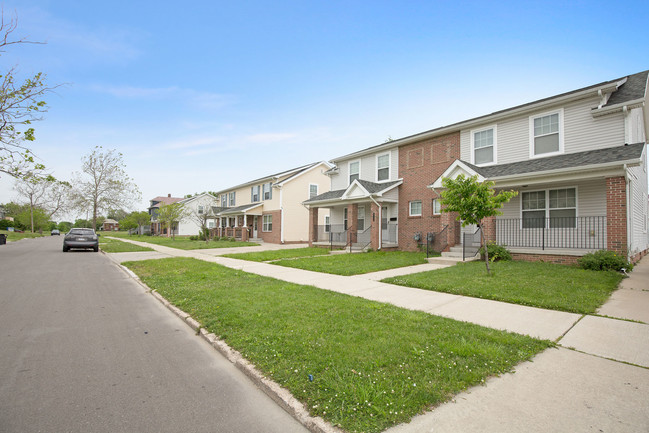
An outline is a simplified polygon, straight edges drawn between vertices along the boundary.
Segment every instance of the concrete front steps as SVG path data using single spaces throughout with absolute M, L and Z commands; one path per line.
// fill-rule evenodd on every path
M 441 253 L 441 257 L 436 257 L 428 258 L 428 263 L 438 264 L 453 265 L 459 262 L 466 261 L 464 262 L 480 260 L 482 255 L 478 254 L 474 255 L 476 256 L 468 257 L 463 260 L 462 256 L 463 254 L 463 248 L 460 244 L 460 246 L 455 246 L 450 248 L 450 251 Z

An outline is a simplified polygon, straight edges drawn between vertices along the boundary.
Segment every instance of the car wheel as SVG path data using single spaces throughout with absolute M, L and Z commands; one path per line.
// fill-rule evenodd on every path
M 99 247 L 97 246 L 93 248 L 94 253 L 95 252 L 98 252 L 99 251 Z
M 63 246 L 63 252 L 67 252 L 69 251 L 69 247 L 65 246 Z

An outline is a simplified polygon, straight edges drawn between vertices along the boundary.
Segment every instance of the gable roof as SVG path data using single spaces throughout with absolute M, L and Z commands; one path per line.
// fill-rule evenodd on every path
M 641 72 L 556 95 L 494 112 L 415 134 L 363 149 L 331 160 L 333 163 L 408 144 L 424 139 L 459 131 L 481 123 L 496 121 L 501 118 L 531 111 L 546 106 L 564 101 L 573 100 L 597 95 L 599 91 L 612 93 L 607 102 L 599 110 L 606 112 L 608 108 L 640 99 L 644 100 L 646 96 L 649 69 Z
M 253 203 L 234 207 L 228 208 L 223 208 L 217 215 L 233 215 L 243 213 L 263 205 L 263 202 Z
M 346 198 L 347 193 L 351 191 L 355 188 L 359 187 L 366 193 L 362 196 L 348 197 L 351 199 L 355 199 L 372 196 L 380 195 L 402 184 L 402 179 L 388 182 L 378 183 L 357 179 L 344 189 L 326 192 L 303 202 L 303 204 L 313 204 L 319 202 L 342 200 Z
M 534 159 L 511 163 L 479 167 L 465 161 L 457 160 L 439 177 L 428 187 L 435 188 L 441 188 L 441 178 L 451 177 L 462 172 L 479 175 L 479 180 L 505 178 L 514 176 L 529 175 L 559 171 L 573 171 L 577 169 L 596 168 L 614 165 L 621 165 L 640 161 L 645 147 L 645 143 L 635 143 L 637 144 L 619 146 L 611 148 L 601 149 Z
M 158 202 L 155 204 L 150 206 L 149 209 L 154 208 L 158 208 L 163 204 L 170 205 L 168 204 L 176 203 L 176 202 L 184 200 L 184 198 L 175 197 L 163 196 L 158 196 L 151 200 L 151 202 Z
M 279 178 L 287 175 L 292 177 L 303 172 L 312 168 L 313 167 L 322 163 L 322 161 L 318 161 L 313 163 L 277 173 L 263 177 L 255 179 L 250 181 L 215 192 L 215 194 L 220 194 L 238 189 L 247 186 L 253 186 L 257 184 L 266 183 L 263 181 L 272 181 Z

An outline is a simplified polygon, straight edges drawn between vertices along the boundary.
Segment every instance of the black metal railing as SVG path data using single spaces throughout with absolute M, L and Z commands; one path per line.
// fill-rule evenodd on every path
M 480 227 L 473 233 L 463 233 L 462 245 L 463 255 L 463 261 L 469 258 L 475 257 L 478 253 L 480 249 L 481 245 L 481 236 L 482 232 Z
M 345 229 L 343 224 L 328 224 L 326 225 L 318 225 L 316 231 L 316 242 L 327 242 L 332 245 L 345 245 L 347 242 L 347 231 Z
M 606 249 L 606 216 L 593 216 L 591 217 L 528 218 L 496 219 L 496 243 L 510 247 L 515 247 L 549 249 Z
M 368 247 L 371 243 L 371 237 L 372 227 L 370 224 L 370 226 L 366 228 L 362 231 L 357 232 L 356 235 L 356 239 L 354 243 L 355 243 L 357 247 L 360 247 L 360 249 L 364 249 Z
M 437 252 L 443 252 L 447 248 L 448 244 L 448 225 L 444 225 L 442 229 L 438 232 L 433 234 L 433 238 L 430 242 L 430 250 Z
M 381 240 L 383 245 L 388 244 L 397 244 L 398 240 L 397 234 L 398 232 L 398 224 L 389 222 L 386 224 L 382 224 L 382 235 Z

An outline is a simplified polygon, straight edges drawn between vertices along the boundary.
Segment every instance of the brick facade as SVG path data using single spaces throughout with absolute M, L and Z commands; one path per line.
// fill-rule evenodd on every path
M 263 215 L 272 215 L 272 231 L 268 232 L 263 232 L 263 216 L 259 217 L 258 226 L 258 235 L 264 242 L 277 244 L 281 243 L 281 210 L 275 210 L 277 211 L 264 212 Z
M 308 237 L 309 247 L 313 247 L 313 242 L 317 242 L 318 232 L 318 207 L 313 207 L 309 209 L 309 233 Z
M 459 222 L 454 220 L 454 216 L 445 214 L 439 215 L 433 215 L 433 199 L 437 198 L 436 194 L 427 186 L 437 179 L 455 160 L 460 158 L 460 136 L 459 132 L 425 140 L 405 146 L 399 147 L 399 177 L 403 179 L 403 183 L 399 188 L 398 228 L 399 232 L 399 249 L 412 251 L 417 250 L 420 243 L 425 241 L 427 232 L 438 233 L 447 222 L 450 228 L 448 241 L 449 245 L 454 245 L 459 239 Z M 422 215 L 413 217 L 409 215 L 409 202 L 421 199 L 422 207 Z M 414 240 L 415 233 L 421 233 L 421 239 L 419 243 Z M 443 219 L 449 221 L 443 223 Z
M 623 176 L 606 178 L 606 192 L 607 242 L 606 247 L 608 250 L 615 251 L 622 255 L 627 256 L 627 212 L 626 181 Z

